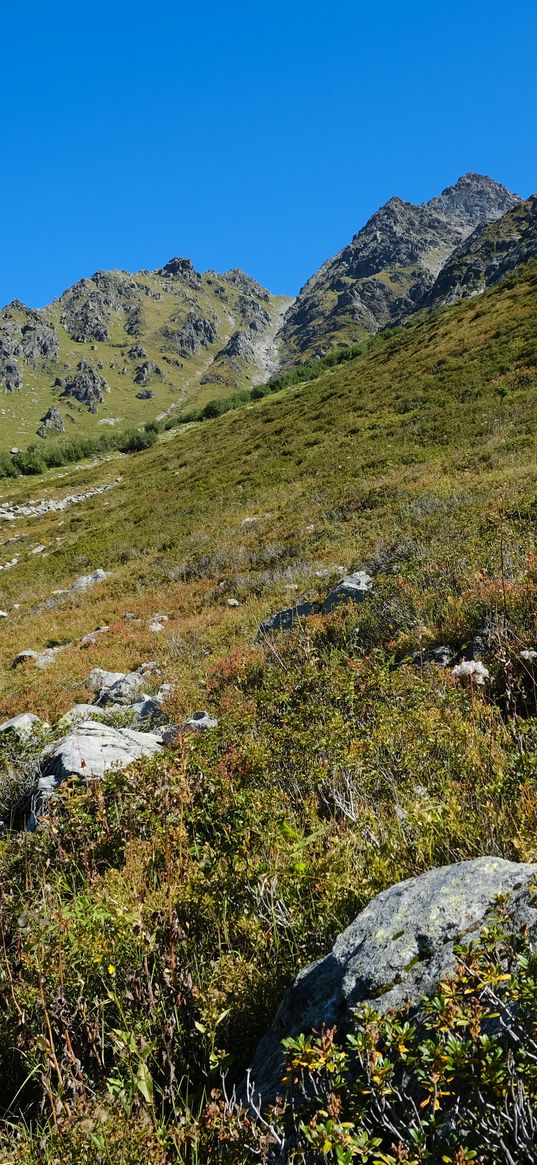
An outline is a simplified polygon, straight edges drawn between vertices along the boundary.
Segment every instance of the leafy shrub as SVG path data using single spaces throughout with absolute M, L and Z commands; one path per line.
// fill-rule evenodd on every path
M 351 1165 L 355 1161 L 370 1165 L 442 1165 L 529 1165 L 537 1160 L 537 1043 L 535 1023 L 537 1004 L 537 957 L 526 931 L 514 931 L 504 902 L 474 945 L 459 948 L 457 971 L 413 1012 L 403 1009 L 381 1013 L 364 1004 L 356 1010 L 351 1032 L 339 1038 L 336 1027 L 284 1040 L 287 1066 L 281 1089 L 288 1101 L 279 1101 L 262 1114 L 252 1090 L 249 1110 L 217 1091 L 194 1135 L 200 1137 L 208 1160 L 242 1163 L 247 1155 L 264 1162 L 291 1161 L 305 1165 Z

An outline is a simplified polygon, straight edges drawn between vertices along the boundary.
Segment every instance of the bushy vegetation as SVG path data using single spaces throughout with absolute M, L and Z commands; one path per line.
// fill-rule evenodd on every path
M 533 1120 L 534 958 L 523 936 L 509 937 L 503 916 L 464 959 L 464 971 L 415 1017 L 360 1015 L 350 1043 L 334 1032 L 310 1033 L 288 1047 L 290 1071 L 309 1095 L 304 1107 L 272 1113 L 268 1128 L 224 1098 L 221 1071 L 231 1094 L 286 987 L 301 966 L 325 953 L 336 935 L 379 890 L 432 866 L 489 853 L 527 862 L 537 859 L 536 677 L 535 428 L 537 272 L 532 268 L 475 302 L 426 317 L 309 383 L 291 386 L 209 425 L 195 426 L 126 462 L 120 486 L 65 512 L 21 519 L 13 530 L 21 561 L 1 575 L 1 604 L 10 615 L 0 627 L 0 712 L 35 711 L 52 722 L 85 693 L 90 665 L 126 669 L 152 657 L 176 687 L 167 710 L 174 722 L 206 705 L 220 717 L 220 728 L 204 737 L 180 736 L 177 749 L 90 786 L 64 785 L 44 829 L 0 842 L 0 1045 L 4 1159 L 26 1165 L 138 1165 L 143 1161 L 237 1165 L 253 1160 L 315 1163 L 502 1162 L 501 1134 L 516 1165 L 533 1161 L 531 1147 L 512 1156 L 510 1120 Z M 364 568 L 374 574 L 374 590 L 364 604 L 296 623 L 290 636 L 263 637 L 258 628 L 264 616 L 302 596 L 322 596 L 343 569 Z M 457 658 L 470 655 L 478 639 L 489 675 L 484 687 L 464 683 L 432 661 L 431 648 L 445 643 Z M 10 668 L 15 646 L 63 644 L 50 669 Z M 111 470 L 102 465 L 45 481 L 49 494 L 102 484 Z M 498 994 L 521 1028 L 517 1046 L 489 1027 Z M 92 593 L 74 595 L 67 589 L 76 575 L 98 565 L 112 573 Z M 491 1112 L 477 1110 L 478 1087 L 499 1115 L 485 1146 L 471 1141 Z M 78 647 L 81 634 L 101 624 L 110 627 L 88 651 Z M 37 484 L 9 482 L 9 498 L 25 502 Z M 159 637 L 146 629 L 154 611 L 167 611 L 169 620 Z M 445 1134 L 446 1114 L 456 1103 L 467 1116 Z M 18 777 L 14 750 L 2 762 L 6 781 Z M 48 558 L 30 553 L 37 540 L 48 548 Z
M 39 476 L 48 469 L 61 467 L 78 462 L 90 457 L 98 456 L 114 451 L 125 453 L 138 452 L 155 444 L 159 430 L 156 423 L 148 422 L 143 429 L 118 433 L 107 433 L 95 438 L 80 439 L 76 441 L 48 446 L 32 444 L 27 450 L 12 454 L 0 454 L 0 478 L 15 478 L 19 476 Z
M 535 1013 L 537 1005 L 537 959 L 526 933 L 513 930 L 505 906 L 483 931 L 479 942 L 458 951 L 459 961 L 453 978 L 443 981 L 412 1015 L 403 1009 L 382 1014 L 366 1005 L 356 1010 L 352 1032 L 339 1041 L 336 1027 L 284 1041 L 288 1067 L 281 1086 L 293 1088 L 293 1102 L 279 1102 L 261 1118 L 217 1091 L 194 1132 L 202 1138 L 207 1160 L 289 1160 L 306 1165 L 327 1161 L 348 1165 L 355 1161 L 377 1165 L 440 1163 L 462 1165 L 478 1162 L 502 1165 L 536 1160 L 537 1093 Z M 232 1156 L 222 1150 L 222 1142 L 233 1145 Z
M 199 409 L 183 412 L 177 417 L 171 417 L 163 427 L 168 431 L 184 423 L 190 423 L 214 419 L 251 402 L 259 400 L 268 395 L 296 385 L 310 383 L 328 370 L 344 364 L 365 352 L 369 348 L 383 342 L 388 335 L 392 336 L 401 330 L 395 328 L 371 338 L 358 345 L 349 345 L 310 362 L 300 363 L 276 375 L 264 383 L 223 398 L 215 398 Z

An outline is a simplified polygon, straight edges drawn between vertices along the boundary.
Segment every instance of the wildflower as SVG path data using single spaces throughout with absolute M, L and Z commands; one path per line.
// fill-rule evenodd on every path
M 114 965 L 110 963 L 107 968 L 108 972 L 111 976 L 114 976 L 116 972 L 116 969 Z
M 483 686 L 486 680 L 490 678 L 490 672 L 481 661 L 464 661 L 452 668 L 452 675 L 456 678 L 463 680 L 468 680 L 478 686 Z

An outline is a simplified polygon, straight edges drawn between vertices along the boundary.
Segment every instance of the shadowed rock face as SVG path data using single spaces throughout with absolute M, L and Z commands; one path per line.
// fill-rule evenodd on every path
M 458 245 L 479 226 L 495 220 L 521 202 L 518 197 L 486 177 L 468 173 L 429 202 L 418 206 L 394 197 L 377 211 L 350 244 L 324 265 L 308 282 L 287 314 L 282 331 L 282 341 L 289 355 L 321 355 L 332 347 L 339 347 L 401 320 L 419 308 L 443 266 Z
M 0 357 L 0 384 L 6 392 L 14 392 L 22 386 L 22 374 L 19 366 L 16 360 L 12 357 Z
M 322 1024 L 345 1026 L 351 1019 L 351 1010 L 366 1001 L 383 1012 L 408 1002 L 415 1006 L 456 964 L 454 945 L 478 933 L 488 912 L 499 894 L 510 894 L 515 925 L 527 925 L 537 933 L 537 912 L 526 891 L 537 875 L 537 866 L 509 862 L 495 857 L 482 858 L 435 869 L 396 885 L 378 895 L 337 939 L 329 955 L 302 971 L 280 1005 L 271 1029 L 260 1043 L 252 1065 L 252 1077 L 258 1090 L 266 1097 L 273 1096 L 279 1087 L 283 1065 L 281 1042 L 286 1037 L 320 1028 Z
M 479 228 L 454 252 L 442 270 L 426 298 L 424 306 L 429 307 L 453 303 L 462 298 L 474 296 L 507 276 L 519 266 L 537 257 L 537 194 L 522 202 L 499 220 Z

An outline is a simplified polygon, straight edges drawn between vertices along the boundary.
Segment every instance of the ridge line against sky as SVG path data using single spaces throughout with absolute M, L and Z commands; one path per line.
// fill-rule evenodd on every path
M 294 294 L 325 260 L 337 252 L 393 194 L 413 203 L 426 202 L 468 170 L 487 175 L 527 198 L 534 188 L 533 70 L 522 66 L 537 31 L 537 12 L 528 10 L 523 22 L 511 21 L 506 35 L 504 7 L 475 0 L 452 0 L 448 12 L 419 0 L 408 0 L 407 6 L 341 1 L 336 10 L 298 0 L 291 6 L 275 0 L 268 13 L 239 0 L 230 11 L 210 0 L 202 9 L 164 0 L 152 11 L 137 2 L 95 0 L 89 15 L 59 0 L 50 9 L 30 0 L 25 7 L 3 13 L 4 43 L 24 45 L 24 68 L 17 53 L 6 54 L 1 82 L 4 102 L 4 180 L 0 186 L 0 221 L 2 225 L 1 304 L 18 297 L 31 306 L 44 306 L 74 282 L 100 269 L 155 269 L 174 255 L 188 255 L 199 270 L 239 267 L 275 293 Z

